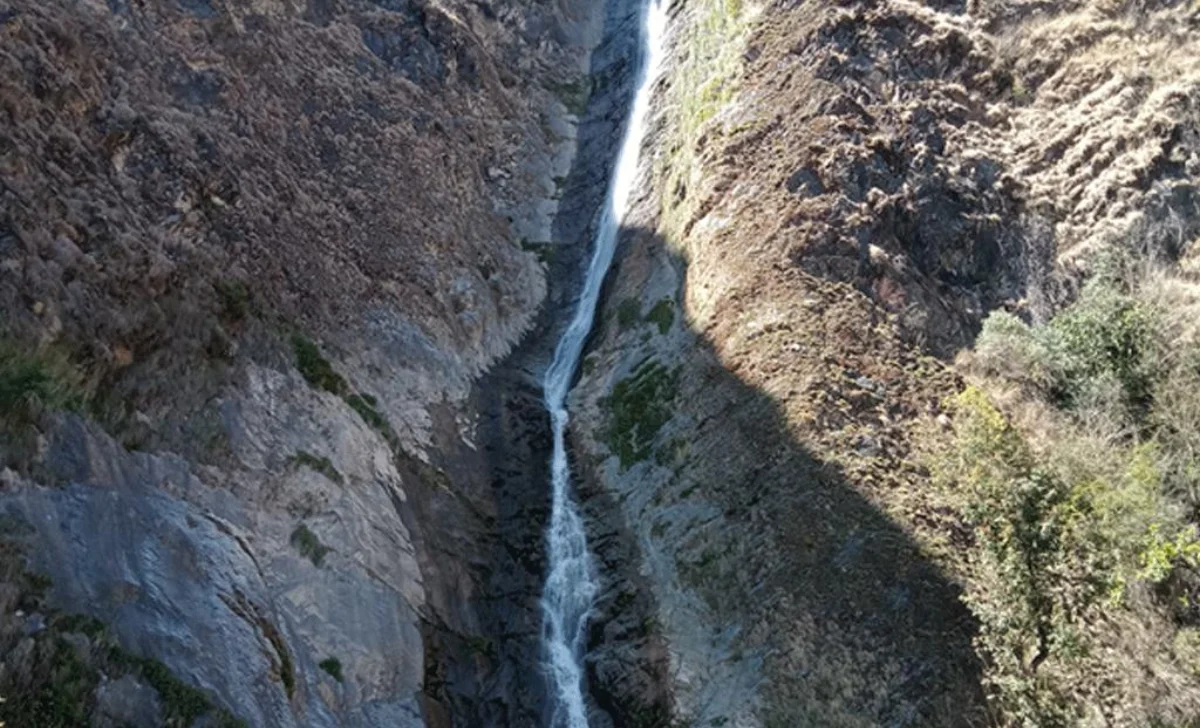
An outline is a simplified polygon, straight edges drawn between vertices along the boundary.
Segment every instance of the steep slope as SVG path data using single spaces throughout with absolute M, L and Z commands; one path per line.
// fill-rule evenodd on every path
M 521 490 L 514 504 L 496 477 L 490 439 L 540 427 L 537 417 L 476 429 L 478 418 L 507 416 L 493 401 L 524 382 L 480 394 L 477 381 L 530 330 L 546 292 L 544 254 L 547 243 L 576 241 L 552 230 L 565 178 L 604 163 L 603 141 L 576 155 L 590 55 L 606 28 L 604 4 L 432 3 L 315 0 L 311 2 L 162 1 L 0 4 L 0 396 L 2 400 L 0 514 L 0 718 L 10 725 L 181 724 L 205 718 L 258 725 L 530 725 L 541 708 L 537 676 L 517 669 L 536 654 L 537 552 L 540 494 Z M 534 519 L 512 544 L 505 529 L 524 512 Z M 578 196 L 570 203 L 585 217 L 594 203 Z
M 642 201 L 628 223 L 619 265 L 573 402 L 576 451 L 589 478 L 593 536 L 609 577 L 593 642 L 594 690 L 630 702 L 661 689 L 625 664 L 631 648 L 656 645 L 676 719 L 701 725 L 873 726 L 1006 724 L 1016 719 L 995 703 L 990 658 L 972 641 L 977 627 L 961 596 L 975 542 L 970 523 L 919 462 L 925 422 L 949 422 L 943 403 L 962 386 L 944 362 L 972 341 L 986 312 L 999 307 L 1043 321 L 1070 299 L 1098 251 L 1117 244 L 1186 263 L 1196 231 L 1197 77 L 1192 66 L 1200 37 L 1195 9 L 1182 5 L 861 2 L 748 4 L 696 0 L 675 5 L 671 69 L 659 92 L 659 119 Z M 1080 723 L 1135 725 L 1177 718 L 1161 697 L 1190 684 L 1165 657 L 1141 672 L 1140 693 L 1123 692 L 1120 707 L 1100 701 L 1082 707 Z

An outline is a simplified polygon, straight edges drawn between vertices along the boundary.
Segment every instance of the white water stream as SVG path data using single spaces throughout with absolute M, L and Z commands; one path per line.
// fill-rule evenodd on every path
M 551 728 L 588 728 L 583 685 L 585 628 L 597 588 L 596 577 L 581 515 L 573 497 L 565 440 L 568 415 L 565 401 L 586 339 L 592 327 L 603 280 L 611 264 L 619 230 L 636 177 L 652 86 L 659 70 L 666 19 L 665 0 L 647 0 L 640 19 L 643 63 L 638 75 L 636 89 L 599 226 L 593 242 L 594 249 L 576 311 L 558 344 L 543 381 L 546 407 L 551 416 L 553 443 L 551 464 L 552 508 L 547 537 L 548 572 L 542 599 L 544 647 L 552 707 Z

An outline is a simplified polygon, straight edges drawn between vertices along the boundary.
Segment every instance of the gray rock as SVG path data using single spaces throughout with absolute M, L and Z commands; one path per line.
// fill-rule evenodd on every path
M 157 691 L 128 675 L 116 680 L 103 683 L 96 691 L 96 708 L 91 720 L 91 728 L 155 728 L 162 724 L 162 707 Z

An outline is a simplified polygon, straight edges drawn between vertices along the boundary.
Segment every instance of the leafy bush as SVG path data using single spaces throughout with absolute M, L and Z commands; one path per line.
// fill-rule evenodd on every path
M 1029 385 L 1039 389 L 1049 389 L 1053 384 L 1048 353 L 1034 330 L 1014 315 L 1002 310 L 991 313 L 984 321 L 974 348 L 972 364 L 980 374 Z
M 1066 405 L 1074 405 L 1096 395 L 1098 390 L 1110 382 L 1117 383 L 1125 405 L 1144 406 L 1149 399 L 1154 376 L 1152 351 L 1155 328 L 1154 314 L 1133 297 L 1115 290 L 1112 286 L 1099 282 L 1085 287 L 1079 301 L 1054 318 L 1043 330 L 1042 338 L 1054 374 L 1056 391 Z
M 1064 470 L 1030 450 L 1023 437 L 978 388 L 968 388 L 954 400 L 954 442 L 934 466 L 943 483 L 952 483 L 960 507 L 977 540 L 970 585 L 965 598 L 979 620 L 978 642 L 990 664 L 988 680 L 1004 713 L 1032 726 L 1073 726 L 1082 696 L 1113 667 L 1102 663 L 1095 636 L 1117 611 L 1126 610 L 1129 591 L 1138 581 L 1152 586 L 1169 578 L 1177 568 L 1195 564 L 1200 552 L 1195 530 L 1179 522 L 1161 496 L 1160 477 L 1154 465 L 1153 447 L 1116 448 L 1111 457 L 1124 467 L 1099 462 L 1088 472 Z
M 390 429 L 390 425 L 384 415 L 378 411 L 376 399 L 369 395 L 352 394 L 346 397 L 345 401 L 371 428 L 384 432 Z
M 1059 404 L 1066 407 L 1079 407 L 1092 404 L 1144 407 L 1149 399 L 1155 375 L 1154 336 L 1157 327 L 1154 312 L 1142 302 L 1101 280 L 1085 287 L 1079 300 L 1044 326 L 1032 328 L 1007 312 L 993 312 L 985 320 L 974 350 L 974 363 L 979 373 L 1038 387 Z
M 213 287 L 217 294 L 221 309 L 221 315 L 228 321 L 236 322 L 245 319 L 251 311 L 251 294 L 245 284 L 238 280 L 230 280 L 216 282 Z
M 88 718 L 91 713 L 92 697 L 100 677 L 85 663 L 72 645 L 59 636 L 49 640 L 39 640 L 36 644 L 38 653 L 50 652 L 47 666 L 39 666 L 38 674 L 28 676 L 33 683 L 15 695 L 6 695 L 6 700 L 0 703 L 0 725 L 25 726 L 37 726 L 41 728 L 84 728 L 89 725 Z
M 208 716 L 212 725 L 222 728 L 246 728 L 246 723 L 222 709 L 216 708 L 206 693 L 184 682 L 174 675 L 166 665 L 157 660 L 137 656 L 113 645 L 109 651 L 108 660 L 111 666 L 122 672 L 137 674 L 158 693 L 162 700 L 164 724 L 168 726 L 191 726 L 200 718 Z
M 972 354 L 961 363 L 976 383 L 952 401 L 953 432 L 928 465 L 973 533 L 964 598 L 979 621 L 978 645 L 987 665 L 987 682 L 1007 725 L 1076 726 L 1087 715 L 1102 715 L 1119 725 L 1173 724 L 1200 701 L 1200 687 L 1167 639 L 1157 653 L 1146 646 L 1147 634 L 1170 635 L 1200 622 L 1200 530 L 1190 519 L 1197 511 L 1200 439 L 1200 337 L 1182 335 L 1200 311 L 1200 294 L 1192 311 L 1165 306 L 1153 287 L 1111 274 L 1091 280 L 1075 303 L 1044 324 L 1032 326 L 1001 312 L 988 317 Z M 1016 425 L 994 402 L 1017 415 Z M 1117 708 L 1134 718 L 1114 719 Z

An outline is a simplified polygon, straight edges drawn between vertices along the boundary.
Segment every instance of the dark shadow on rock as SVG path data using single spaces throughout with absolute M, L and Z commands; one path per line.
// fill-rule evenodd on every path
M 592 627 L 589 654 L 590 692 L 620 726 L 670 726 L 673 720 L 719 719 L 723 716 L 670 716 L 668 651 L 659 626 L 647 617 L 671 587 L 648 582 L 645 549 L 674 556 L 678 584 L 703 599 L 710 616 L 714 644 L 720 632 L 737 631 L 728 653 L 761 659 L 766 680 L 760 690 L 772 706 L 765 717 L 770 725 L 987 726 L 979 659 L 971 646 L 976 624 L 961 600 L 959 587 L 922 553 L 909 534 L 865 495 L 874 486 L 852 481 L 837 465 L 824 461 L 798 440 L 780 402 L 726 369 L 706 335 L 691 330 L 678 314 L 666 340 L 648 326 L 636 352 L 621 351 L 628 369 L 647 355 L 679 372 L 668 402 L 672 420 L 650 439 L 654 455 L 601 482 L 599 462 L 575 461 L 594 550 L 603 569 L 605 585 Z M 651 230 L 626 229 L 608 285 L 607 321 L 615 318 L 614 290 L 642 292 L 648 267 L 670 265 L 682 282 L 685 263 Z M 613 331 L 596 331 L 590 349 L 614 346 Z M 679 609 L 678 596 L 666 595 L 667 609 Z M 675 292 L 676 312 L 686 298 L 681 286 Z
M 548 724 L 549 713 L 542 659 L 540 598 L 545 574 L 545 527 L 549 519 L 551 434 L 539 377 L 573 311 L 592 250 L 592 240 L 633 92 L 633 72 L 636 68 L 639 0 L 611 0 L 607 5 L 603 43 L 593 52 L 589 79 L 604 78 L 604 84 L 589 81 L 590 94 L 579 124 L 577 157 L 562 185 L 562 197 L 552 239 L 546 245 L 548 295 L 533 329 L 518 348 L 474 386 L 472 411 L 480 413 L 473 449 L 459 441 L 452 415 L 444 412 L 433 468 L 408 462 L 401 475 L 426 479 L 439 470 L 450 490 L 425 487 L 401 509 L 422 553 L 429 609 L 425 615 L 425 719 L 432 728 L 528 728 Z

